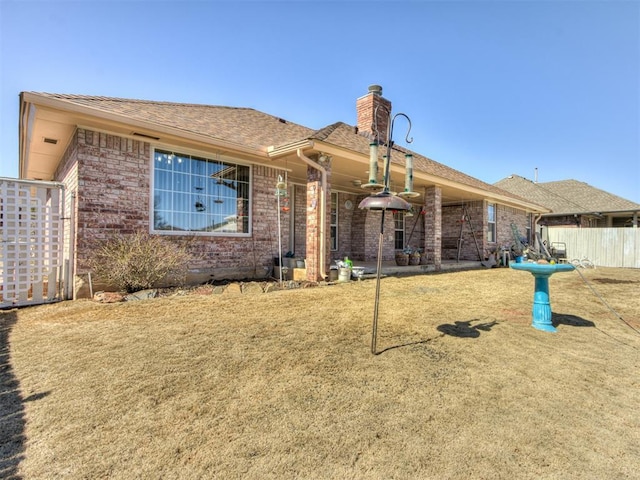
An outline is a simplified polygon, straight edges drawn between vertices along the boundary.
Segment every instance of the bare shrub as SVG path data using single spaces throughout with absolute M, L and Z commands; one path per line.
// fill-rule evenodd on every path
M 105 240 L 95 242 L 92 256 L 89 261 L 92 271 L 103 281 L 129 293 L 158 286 L 162 282 L 177 285 L 184 283 L 188 270 L 188 266 L 193 257 L 189 251 L 189 245 L 192 239 L 184 240 L 172 239 L 139 231 L 129 235 L 117 235 Z

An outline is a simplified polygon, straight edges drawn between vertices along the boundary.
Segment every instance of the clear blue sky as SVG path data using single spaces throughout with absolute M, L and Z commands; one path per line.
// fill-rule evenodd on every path
M 0 176 L 17 177 L 19 92 L 26 90 L 249 107 L 316 129 L 337 121 L 355 124 L 355 100 L 372 84 L 379 84 L 397 112 L 407 113 L 413 122 L 413 150 L 491 184 L 513 173 L 532 179 L 537 166 L 539 182 L 575 178 L 640 204 L 640 1 L 340 1 L 82 1 L 0 1 Z

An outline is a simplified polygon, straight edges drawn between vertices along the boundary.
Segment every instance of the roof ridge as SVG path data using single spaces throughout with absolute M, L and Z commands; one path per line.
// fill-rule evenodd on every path
M 589 189 L 597 191 L 599 195 L 603 195 L 615 200 L 627 202 L 630 204 L 639 205 L 638 203 L 632 201 L 618 195 L 594 186 L 586 182 L 580 180 L 574 179 L 567 179 L 563 180 L 560 180 L 545 182 L 545 184 L 561 187 L 569 185 L 578 185 L 582 187 L 588 187 Z M 584 208 L 587 208 L 582 205 L 578 205 Z
M 348 127 L 350 126 L 343 121 L 338 121 L 321 128 L 317 130 L 313 131 L 309 137 L 318 140 L 324 140 L 330 136 L 333 132 L 339 128 L 344 125 Z
M 144 99 L 117 97 L 113 97 L 96 95 L 74 94 L 66 94 L 43 92 L 28 92 L 37 95 L 43 95 L 51 98 L 55 98 L 61 100 L 84 100 L 107 101 L 123 103 L 131 103 L 155 105 L 177 106 L 213 108 L 236 110 L 248 110 L 259 111 L 250 107 L 240 107 L 221 105 L 214 105 L 198 103 L 186 102 L 164 101 Z

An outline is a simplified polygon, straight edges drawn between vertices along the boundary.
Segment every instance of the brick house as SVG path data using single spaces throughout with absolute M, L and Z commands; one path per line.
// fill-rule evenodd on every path
M 346 255 L 359 262 L 377 259 L 380 213 L 356 208 L 370 192 L 361 186 L 368 182 L 369 160 L 374 136 L 384 146 L 388 114 L 377 118 L 377 132 L 373 132 L 372 120 L 378 106 L 391 112 L 391 102 L 383 97 L 380 86 L 371 86 L 367 94 L 356 100 L 356 126 L 338 122 L 316 130 L 252 109 L 75 95 L 22 92 L 20 96 L 20 178 L 64 182 L 67 199 L 67 236 L 74 278 L 86 274 L 91 240 L 143 230 L 173 238 L 190 237 L 199 259 L 190 269 L 190 282 L 218 279 L 263 278 L 272 271 L 280 237 L 283 252 L 294 252 L 296 258 L 306 258 L 306 278 L 311 281 L 326 278 L 331 264 Z M 405 185 L 405 154 L 413 154 L 413 191 L 420 195 L 410 199 L 414 215 L 398 212 L 386 216 L 383 261 L 393 261 L 395 252 L 408 246 L 428 253 L 428 261 L 438 270 L 446 259 L 480 260 L 469 229 L 461 221 L 466 209 L 483 255 L 495 247 L 512 243 L 511 222 L 523 232 L 530 230 L 537 216 L 548 209 L 394 144 L 389 165 L 392 191 Z M 287 192 L 285 196 L 276 197 L 277 183 Z M 456 239 L 465 238 L 459 253 Z

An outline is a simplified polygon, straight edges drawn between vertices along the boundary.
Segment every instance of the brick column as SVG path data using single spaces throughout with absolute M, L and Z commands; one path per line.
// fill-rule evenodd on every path
M 353 213 L 351 225 L 351 256 L 353 260 L 357 260 L 364 261 L 369 259 L 368 254 L 368 250 L 366 249 L 365 242 L 368 235 L 366 227 L 367 217 L 368 211 L 358 208 L 361 201 L 366 197 L 363 195 L 358 195 L 355 199 L 354 203 L 355 207 Z
M 442 265 L 441 261 L 442 245 L 441 247 L 442 229 L 441 189 L 437 186 L 425 188 L 425 242 L 424 249 L 428 254 L 428 258 L 433 260 L 436 272 L 441 270 Z

